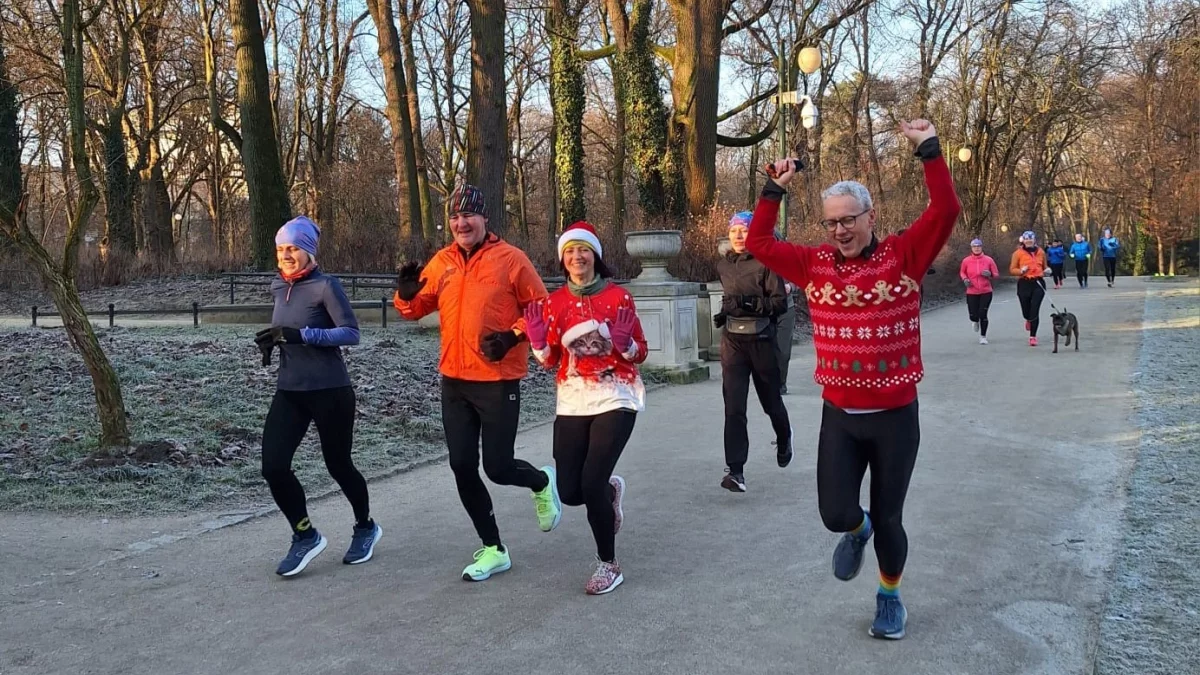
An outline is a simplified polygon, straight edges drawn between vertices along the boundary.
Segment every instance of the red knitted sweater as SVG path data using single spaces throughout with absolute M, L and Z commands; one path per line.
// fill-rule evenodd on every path
M 930 198 L 927 208 L 904 234 L 875 241 L 857 258 L 846 260 L 831 243 L 809 248 L 775 240 L 773 232 L 779 206 L 779 196 L 765 191 L 755 208 L 747 242 L 749 251 L 771 269 L 804 290 L 810 310 L 817 361 L 814 380 L 823 387 L 823 399 L 842 409 L 891 409 L 905 406 L 917 398 L 916 384 L 923 378 L 920 332 L 920 282 L 949 237 L 961 209 L 945 159 L 939 156 L 923 161 L 925 179 Z

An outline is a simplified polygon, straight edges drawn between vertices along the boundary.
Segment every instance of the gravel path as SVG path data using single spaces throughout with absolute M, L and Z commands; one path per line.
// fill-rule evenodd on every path
M 1200 290 L 1193 281 L 1183 288 L 1173 286 L 1150 290 L 1146 298 L 1144 327 L 1134 380 L 1138 409 L 1135 418 L 1142 432 L 1137 459 L 1129 483 L 1125 530 L 1114 564 L 1113 580 L 1102 617 L 1095 673 L 1099 675 L 1139 675 L 1195 673 L 1200 652 L 1200 424 L 1197 419 L 1200 401 Z

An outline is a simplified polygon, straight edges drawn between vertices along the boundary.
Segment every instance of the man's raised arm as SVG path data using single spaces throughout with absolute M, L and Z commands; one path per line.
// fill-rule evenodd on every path
M 746 242 L 748 251 L 770 269 L 794 284 L 803 287 L 807 281 L 807 273 L 811 249 L 775 239 L 774 230 L 781 201 L 786 192 L 786 187 L 795 175 L 798 162 L 786 158 L 775 163 L 777 178 L 768 179 L 754 210 Z

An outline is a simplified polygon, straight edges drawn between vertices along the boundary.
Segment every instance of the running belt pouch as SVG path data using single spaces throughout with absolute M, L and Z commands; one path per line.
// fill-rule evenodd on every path
M 765 332 L 768 328 L 770 324 L 770 319 L 763 317 L 728 317 L 726 323 L 726 331 L 736 334 L 749 335 L 756 335 Z

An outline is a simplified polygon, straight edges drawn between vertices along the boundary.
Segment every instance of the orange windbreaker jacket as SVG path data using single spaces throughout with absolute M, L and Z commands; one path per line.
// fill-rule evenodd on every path
M 1047 263 L 1044 249 L 1038 247 L 1032 255 L 1021 246 L 1014 252 L 1010 262 L 1010 274 L 1028 279 L 1043 279 Z M 1028 268 L 1023 275 L 1019 269 L 1024 266 Z
M 424 268 L 420 276 L 427 281 L 414 300 L 406 302 L 395 294 L 394 305 L 404 319 L 418 319 L 436 310 L 440 312 L 440 329 L 441 337 L 439 371 L 447 377 L 472 381 L 495 381 L 521 379 L 528 373 L 529 344 L 524 339 L 511 349 L 500 362 L 492 362 L 481 353 L 480 343 L 486 334 L 511 330 L 525 333 L 523 309 L 527 303 L 547 299 L 546 288 L 529 259 L 522 251 L 489 232 L 480 248 L 467 258 L 455 242 L 438 251 Z

